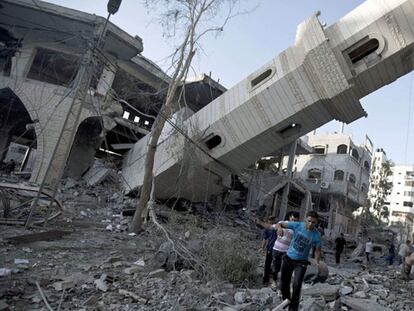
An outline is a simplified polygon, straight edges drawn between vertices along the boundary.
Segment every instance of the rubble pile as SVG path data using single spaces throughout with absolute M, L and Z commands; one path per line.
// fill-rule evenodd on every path
M 184 212 L 176 212 L 165 206 L 157 206 L 157 219 L 165 231 L 161 230 L 151 222 L 147 224 L 146 231 L 139 235 L 127 232 L 129 218 L 122 215 L 122 210 L 134 207 L 134 201 L 123 196 L 113 179 L 92 186 L 67 179 L 58 195 L 64 206 L 63 215 L 49 223 L 47 227 L 36 227 L 29 230 L 16 226 L 1 226 L 0 251 L 0 310 L 41 310 L 247 310 L 271 310 L 282 302 L 280 295 L 261 284 L 264 255 L 258 251 L 262 232 L 242 210 L 223 211 L 207 205 L 199 205 Z M 331 240 L 324 238 L 325 259 L 331 272 L 325 283 L 304 284 L 301 306 L 305 310 L 414 310 L 412 294 L 414 283 L 401 280 L 398 265 L 390 267 L 378 264 L 364 265 L 352 260 L 351 249 L 342 257 L 349 257 L 342 265 L 333 267 L 333 244 Z

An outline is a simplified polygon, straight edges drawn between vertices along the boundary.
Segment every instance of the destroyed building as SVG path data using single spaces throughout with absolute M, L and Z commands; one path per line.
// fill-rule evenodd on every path
M 64 169 L 67 176 L 78 179 L 92 166 L 95 158 L 110 158 L 115 162 L 122 162 L 122 157 L 134 143 L 149 133 L 164 97 L 169 78 L 159 67 L 142 55 L 143 43 L 140 37 L 130 35 L 109 21 L 106 27 L 102 45 L 93 51 L 92 66 L 85 65 L 84 56 L 103 29 L 105 18 L 41 1 L 19 0 L 6 0 L 1 2 L 0 13 L 0 109 L 0 160 L 14 158 L 18 161 L 17 174 L 30 177 L 30 181 L 39 184 L 45 179 L 47 184 L 56 184 Z M 203 75 L 189 81 L 185 94 L 179 102 L 196 111 L 224 92 L 225 88 L 207 76 Z M 75 84 L 84 65 L 90 73 L 90 82 L 78 122 L 70 128 L 63 128 L 65 120 L 71 116 L 70 107 L 75 100 L 74 95 L 81 86 Z M 52 154 L 63 155 L 70 152 L 68 159 L 56 156 L 52 160 Z M 73 131 L 77 131 L 72 144 L 70 136 Z M 180 88 L 186 87 L 185 82 Z
M 397 0 L 382 2 L 368 0 L 335 24 L 326 27 L 318 20 L 318 14 L 310 17 L 298 26 L 297 35 L 294 44 L 203 108 L 183 121 L 181 129 L 192 142 L 170 129 L 163 130 L 155 158 L 154 169 L 155 183 L 154 196 L 165 199 L 178 196 L 194 201 L 204 201 L 211 196 L 221 193 L 231 182 L 230 176 L 254 165 L 257 160 L 287 146 L 309 132 L 334 119 L 348 123 L 367 115 L 358 100 L 412 70 L 414 64 L 412 51 L 414 30 L 406 26 L 406 21 L 413 13 L 410 1 Z M 125 157 L 123 172 L 125 179 L 124 188 L 128 191 L 140 188 L 143 182 L 143 171 L 146 149 L 146 138 L 138 141 Z
M 355 144 L 351 136 L 345 134 L 333 133 L 331 134 L 322 134 L 308 135 L 308 144 L 313 148 L 313 152 L 308 155 L 300 155 L 296 157 L 294 168 L 294 177 L 302 179 L 307 187 L 312 193 L 312 203 L 313 207 L 321 216 L 321 222 L 328 231 L 326 232 L 354 234 L 358 231 L 358 221 L 354 219 L 352 214 L 360 207 L 367 206 L 369 180 L 372 151 L 372 144 L 368 138 L 360 145 Z

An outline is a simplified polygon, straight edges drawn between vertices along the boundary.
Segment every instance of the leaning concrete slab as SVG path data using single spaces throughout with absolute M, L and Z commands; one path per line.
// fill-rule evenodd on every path
M 336 23 L 326 28 L 319 21 L 317 15 L 310 17 L 298 26 L 296 39 L 293 45 L 192 116 L 185 120 L 180 127 L 193 142 L 186 141 L 179 132 L 163 132 L 155 158 L 155 195 L 160 198 L 183 197 L 194 201 L 201 200 L 221 190 L 227 175 L 236 173 L 254 163 L 258 158 L 270 154 L 309 132 L 334 119 L 347 123 L 352 122 L 366 115 L 359 101 L 363 97 L 388 84 L 412 70 L 414 66 L 414 0 L 368 0 Z M 125 159 L 124 165 L 125 189 L 130 190 L 140 187 L 143 182 L 147 137 L 136 144 Z M 183 167 L 191 160 L 192 173 L 178 182 L 177 178 L 183 171 Z M 200 148 L 191 149 L 195 142 Z

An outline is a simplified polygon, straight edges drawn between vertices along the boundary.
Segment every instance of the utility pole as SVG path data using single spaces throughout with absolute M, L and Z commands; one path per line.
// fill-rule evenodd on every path
M 45 174 L 39 187 L 38 193 L 31 204 L 29 214 L 26 220 L 25 227 L 27 228 L 30 224 L 33 213 L 36 208 L 40 198 L 41 194 L 47 186 L 52 188 L 53 193 L 49 207 L 50 208 L 57 191 L 59 184 L 64 172 L 65 165 L 61 166 L 63 162 L 65 164 L 69 156 L 76 133 L 84 102 L 87 96 L 92 77 L 95 69 L 94 60 L 94 50 L 101 47 L 103 41 L 102 40 L 105 36 L 109 19 L 111 15 L 117 12 L 121 4 L 122 0 L 109 0 L 107 7 L 108 11 L 108 15 L 104 24 L 95 29 L 93 43 L 89 43 L 89 47 L 83 57 L 82 62 L 75 80 L 74 87 L 75 92 L 69 109 L 64 120 L 60 134 L 52 152 L 51 159 L 46 169 Z M 62 144 L 68 148 L 59 148 Z M 51 174 L 55 178 L 50 178 Z

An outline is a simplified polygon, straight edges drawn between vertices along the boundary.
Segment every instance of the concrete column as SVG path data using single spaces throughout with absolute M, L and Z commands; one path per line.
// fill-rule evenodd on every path
M 29 71 L 36 53 L 36 49 L 34 48 L 27 48 L 16 54 L 12 59 L 11 72 L 10 76 L 15 76 L 23 78 L 26 77 Z

